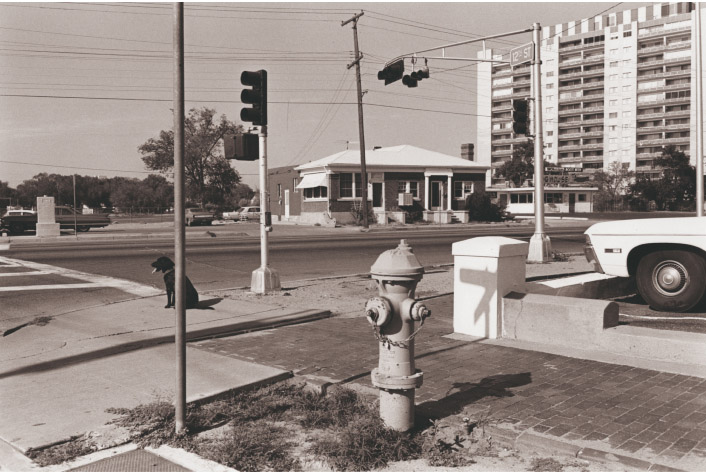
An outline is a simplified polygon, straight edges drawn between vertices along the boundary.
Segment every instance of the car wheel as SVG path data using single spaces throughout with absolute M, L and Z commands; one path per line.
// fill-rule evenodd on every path
M 88 232 L 90 229 L 90 227 L 85 225 L 80 225 L 82 226 L 78 226 L 77 229 L 80 232 Z
M 665 311 L 684 312 L 696 305 L 703 297 L 706 290 L 706 261 L 700 256 L 692 252 L 679 250 L 665 250 L 653 252 L 643 257 L 638 266 L 636 274 L 636 282 L 639 293 L 652 308 L 659 311 Z

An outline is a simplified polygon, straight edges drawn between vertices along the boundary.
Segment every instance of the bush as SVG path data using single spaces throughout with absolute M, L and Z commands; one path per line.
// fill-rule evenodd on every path
M 363 220 L 364 212 L 362 202 L 353 202 L 351 206 L 351 210 L 350 212 L 354 219 L 355 224 L 358 226 L 363 226 Z M 365 204 L 368 214 L 367 219 L 369 223 L 376 223 L 376 217 L 374 212 L 371 206 Z
M 490 222 L 497 222 L 507 220 L 506 207 L 504 204 L 497 204 L 493 203 L 488 195 L 484 192 L 477 192 L 472 194 L 467 198 L 466 207 L 469 213 L 469 221 Z

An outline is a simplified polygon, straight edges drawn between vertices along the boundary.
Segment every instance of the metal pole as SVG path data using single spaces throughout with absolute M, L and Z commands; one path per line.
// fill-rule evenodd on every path
M 76 183 L 75 174 L 72 175 L 73 185 L 73 199 L 74 221 L 74 225 L 75 233 L 74 233 L 76 238 L 78 237 L 77 222 L 77 215 L 76 210 L 77 212 L 76 191 Z
M 703 126 L 703 70 L 702 59 L 700 2 L 696 2 L 694 11 L 695 25 L 695 32 L 693 42 L 695 46 L 696 86 L 696 197 L 696 217 L 704 217 L 704 167 L 703 158 L 704 154 L 703 135 L 704 131 Z
M 268 234 L 271 228 L 269 201 L 269 196 L 267 168 L 267 140 L 268 130 L 267 125 L 262 125 L 259 137 L 259 172 L 260 200 L 260 229 L 261 251 L 261 266 L 257 269 L 253 271 L 251 279 L 251 292 L 262 294 L 281 290 L 280 280 L 277 271 L 269 267 L 268 254 Z
M 354 64 L 356 67 L 356 79 L 357 89 L 358 111 L 361 173 L 361 205 L 363 228 L 369 229 L 368 216 L 368 206 L 367 189 L 368 185 L 366 161 L 365 150 L 364 127 L 363 117 L 362 90 L 360 68 L 360 63 L 362 56 L 359 52 L 357 29 L 357 21 L 364 13 L 363 11 L 347 21 L 341 22 L 344 27 L 348 22 L 353 22 L 355 61 L 347 66 L 349 70 Z
M 185 421 L 186 413 L 186 349 L 185 338 L 186 324 L 185 299 L 185 233 L 184 222 L 185 218 L 184 207 L 184 167 L 185 137 L 184 122 L 185 118 L 184 97 L 184 16 L 183 3 L 174 3 L 173 43 L 174 47 L 174 76 L 173 91 L 174 125 L 174 186 L 175 262 L 176 266 L 175 279 L 175 312 L 176 378 L 175 414 L 176 434 L 183 434 L 186 429 Z
M 528 256 L 527 260 L 531 262 L 548 262 L 551 257 L 551 243 L 549 237 L 545 234 L 544 223 L 544 169 L 542 115 L 541 88 L 541 36 L 541 27 L 539 23 L 533 23 L 534 56 L 532 78 L 534 109 L 534 171 L 535 187 L 534 198 L 535 220 L 535 232 L 530 241 Z

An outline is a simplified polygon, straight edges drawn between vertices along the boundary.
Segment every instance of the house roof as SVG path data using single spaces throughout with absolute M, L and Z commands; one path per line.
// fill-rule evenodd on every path
M 416 168 L 451 168 L 459 170 L 484 171 L 490 168 L 476 162 L 408 145 L 400 145 L 391 147 L 379 148 L 372 150 L 366 150 L 366 167 L 393 167 Z M 300 171 L 325 167 L 334 168 L 338 166 L 347 167 L 360 164 L 360 150 L 346 150 L 299 166 L 294 169 Z

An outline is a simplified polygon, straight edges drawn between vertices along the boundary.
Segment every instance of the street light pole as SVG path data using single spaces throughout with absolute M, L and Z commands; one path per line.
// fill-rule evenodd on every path
M 694 10 L 695 28 L 695 37 L 692 41 L 695 45 L 696 93 L 696 164 L 695 168 L 696 172 L 696 217 L 704 217 L 704 154 L 703 135 L 704 131 L 703 124 L 703 75 L 701 35 L 701 13 L 700 3 L 696 1 Z
M 552 251 L 550 240 L 544 229 L 544 167 L 543 144 L 542 113 L 541 88 L 541 36 L 541 27 L 539 23 L 533 23 L 534 56 L 532 78 L 534 109 L 534 171 L 535 187 L 534 198 L 535 220 L 535 232 L 530 241 L 527 260 L 531 262 L 546 262 L 550 260 Z
M 184 73 L 184 14 L 183 3 L 174 3 L 173 43 L 174 50 L 173 54 L 174 80 L 173 84 L 174 130 L 174 199 L 175 253 L 175 317 L 176 377 L 175 414 L 176 435 L 182 435 L 186 430 L 186 348 L 185 339 L 186 323 L 185 300 L 185 250 L 184 173 L 185 134 L 184 123 L 185 118 Z

